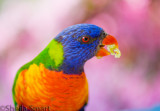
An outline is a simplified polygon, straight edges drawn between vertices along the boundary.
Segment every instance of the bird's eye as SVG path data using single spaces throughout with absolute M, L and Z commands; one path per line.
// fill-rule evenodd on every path
M 89 42 L 89 37 L 84 36 L 83 38 L 82 36 L 82 41 L 86 43 L 87 42 Z

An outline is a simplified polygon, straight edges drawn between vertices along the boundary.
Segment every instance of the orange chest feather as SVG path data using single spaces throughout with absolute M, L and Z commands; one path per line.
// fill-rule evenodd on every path
M 80 75 L 71 75 L 63 74 L 63 72 L 59 72 L 51 71 L 45 68 L 41 63 L 39 67 L 35 64 L 34 64 L 30 66 L 28 70 L 25 70 L 20 73 L 16 83 L 15 92 L 15 99 L 18 104 L 21 105 L 21 104 L 29 108 L 32 106 L 32 108 L 41 107 L 47 107 L 49 106 L 51 110 L 77 110 L 81 108 L 87 101 L 88 95 L 88 85 L 86 77 L 84 73 Z

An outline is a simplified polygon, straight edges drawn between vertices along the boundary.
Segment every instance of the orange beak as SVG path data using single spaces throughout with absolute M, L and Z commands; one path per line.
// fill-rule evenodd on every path
M 103 39 L 102 44 L 103 45 L 99 45 L 99 49 L 96 54 L 96 57 L 99 58 L 103 57 L 104 56 L 110 55 L 110 54 L 115 56 L 115 58 L 120 58 L 121 54 L 120 50 L 118 48 L 118 43 L 116 39 L 112 36 L 110 35 L 108 35 Z M 103 47 L 106 45 L 107 46 L 107 50 Z

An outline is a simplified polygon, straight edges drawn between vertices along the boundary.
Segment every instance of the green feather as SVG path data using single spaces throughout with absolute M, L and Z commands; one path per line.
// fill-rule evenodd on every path
M 45 49 L 36 57 L 30 62 L 21 67 L 18 71 L 15 77 L 14 82 L 12 89 L 12 94 L 15 107 L 17 106 L 17 104 L 15 100 L 15 88 L 16 82 L 20 73 L 24 70 L 29 68 L 32 63 L 33 65 L 33 63 L 38 65 L 38 67 L 40 63 L 44 64 L 45 67 L 51 69 L 58 70 L 58 69 L 61 65 L 62 64 L 64 59 L 63 55 L 64 53 L 62 44 L 53 39 Z
M 14 88 L 15 90 L 16 81 L 18 78 L 18 74 L 19 76 L 20 72 L 26 69 L 28 69 L 31 63 L 30 62 L 26 64 L 19 69 L 15 77 L 12 89 L 12 93 L 13 101 L 16 108 L 17 104 L 18 103 L 16 103 L 14 95 L 15 95 L 15 91 Z
M 63 54 L 63 48 L 62 44 L 53 39 L 45 49 L 33 60 L 33 64 L 34 63 L 38 65 L 41 63 L 45 65 L 44 66 L 47 68 L 49 68 L 53 69 L 58 70 L 59 66 L 62 64 L 64 59 Z

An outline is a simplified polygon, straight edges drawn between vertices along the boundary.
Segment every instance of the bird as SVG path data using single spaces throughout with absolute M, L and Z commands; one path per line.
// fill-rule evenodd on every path
M 32 60 L 24 65 L 18 70 L 13 83 L 12 92 L 13 101 L 16 109 L 24 108 L 28 110 L 40 110 L 63 111 L 84 111 L 86 106 L 88 102 L 88 84 L 86 76 L 84 69 L 85 62 L 95 56 L 98 58 L 100 58 L 104 56 L 111 55 L 115 56 L 115 58 L 120 58 L 121 53 L 118 47 L 118 43 L 115 37 L 112 36 L 107 33 L 100 27 L 96 25 L 92 24 L 82 23 L 84 24 L 78 24 L 70 26 L 66 28 L 51 40 L 51 42 Z

